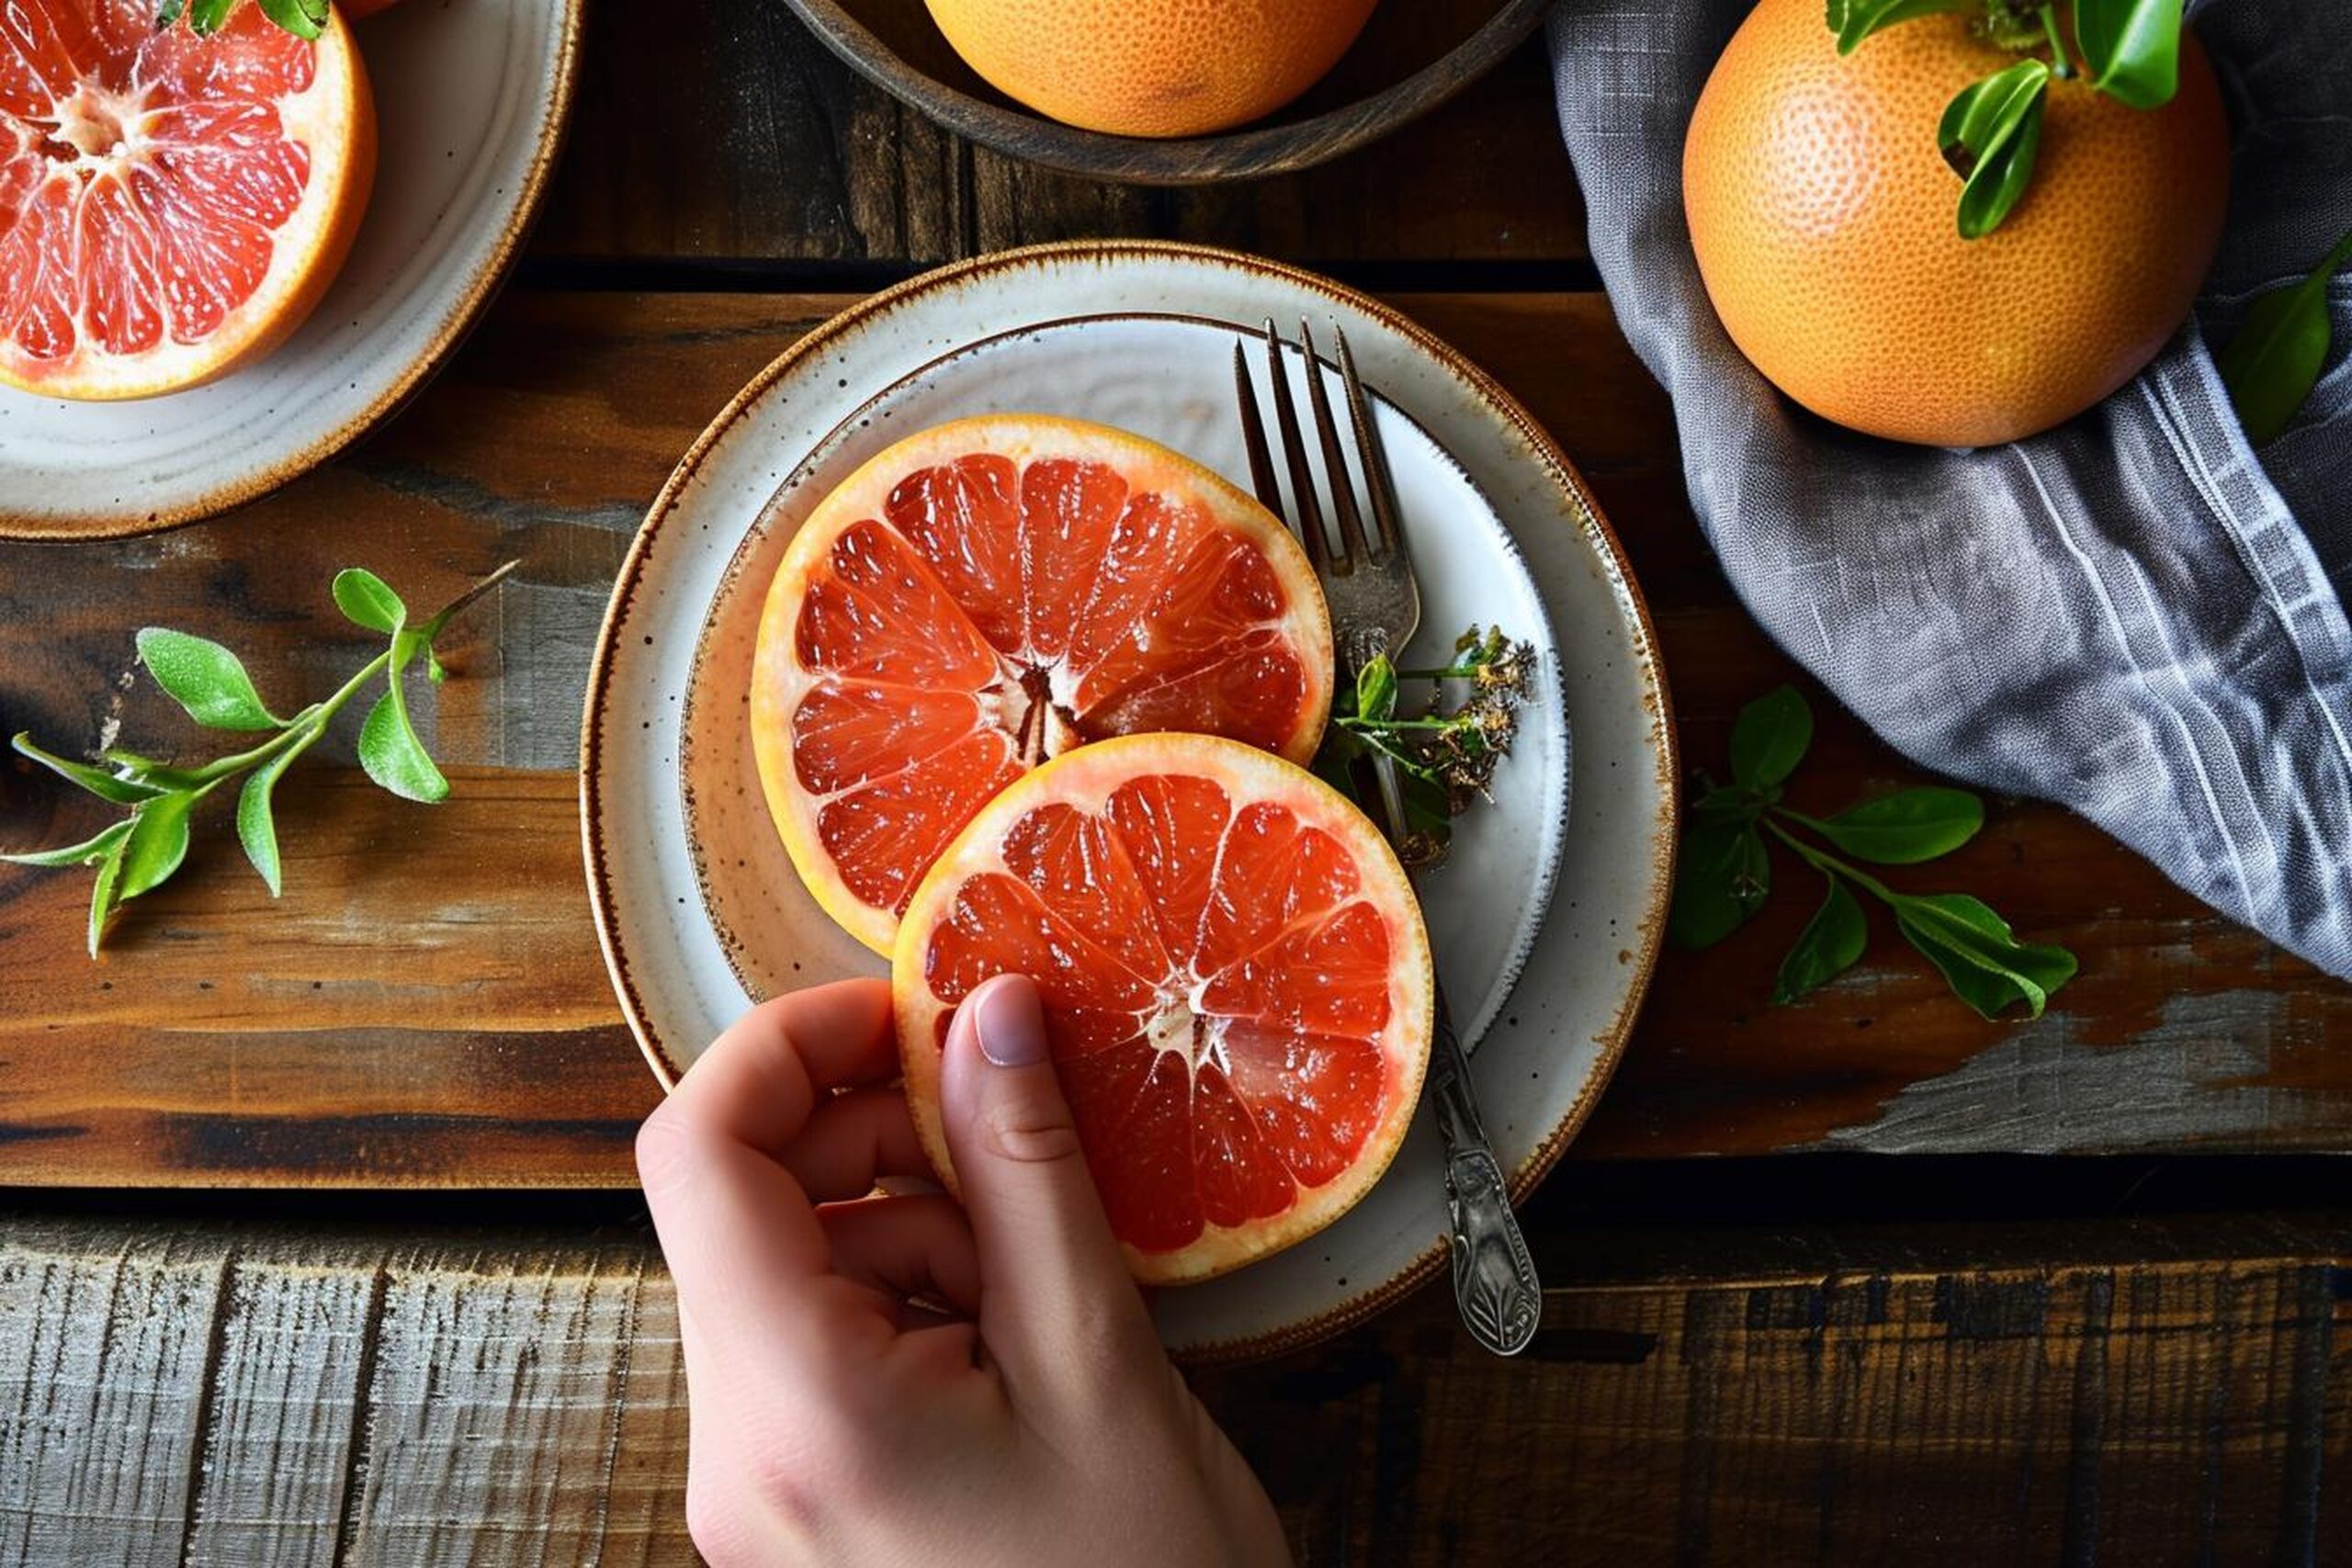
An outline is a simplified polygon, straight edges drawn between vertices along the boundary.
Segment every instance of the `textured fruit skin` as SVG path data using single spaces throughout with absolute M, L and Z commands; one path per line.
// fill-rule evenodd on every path
M 2177 96 L 2159 111 L 2134 110 L 2075 81 L 2053 81 L 2032 183 L 2003 225 L 1975 242 L 1961 239 L 1955 222 L 1961 183 L 1938 152 L 1936 130 L 1947 103 L 1971 82 L 2018 58 L 1972 38 L 1963 15 L 1939 15 L 1894 26 L 1839 58 L 1818 0 L 1761 0 L 1720 58 L 1693 113 L 1683 154 L 1686 211 L 1701 272 L 1727 332 L 1760 371 L 1798 402 L 1838 423 L 1900 441 L 1969 447 L 2017 439 L 2064 422 L 2123 385 L 2158 351 L 2187 316 L 2219 241 L 2227 197 L 2228 128 L 2209 61 L 2194 37 L 2184 34 Z
M 1138 137 L 1182 137 L 1226 129 L 1264 116 L 1302 94 L 1334 65 L 1360 32 L 1376 0 L 926 0 L 932 16 L 957 53 L 998 90 L 1046 116 L 1084 129 Z

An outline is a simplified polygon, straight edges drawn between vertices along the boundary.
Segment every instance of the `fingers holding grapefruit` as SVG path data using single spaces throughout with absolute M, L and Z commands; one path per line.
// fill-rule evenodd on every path
M 1050 1047 L 1091 1174 L 1133 1273 L 1148 1283 L 1176 1283 L 1218 1275 L 1299 1241 L 1334 1221 L 1374 1184 L 1405 1136 L 1431 1043 L 1432 963 L 1419 906 L 1394 852 L 1355 806 L 1295 764 L 1227 739 L 1155 733 L 1087 745 L 1026 773 L 978 813 L 922 879 L 899 929 L 891 976 L 906 1087 L 920 1139 L 944 1179 L 955 1186 L 940 1103 L 942 1054 L 954 1008 L 989 976 L 1013 971 L 1032 976 L 1042 992 Z
M 375 122 L 367 78 L 344 21 L 333 14 L 316 41 L 282 31 L 248 0 L 214 33 L 199 36 L 186 18 L 159 30 L 152 0 L 21 0 L 0 9 L 0 382 L 48 396 L 97 400 L 143 397 L 201 384 L 270 352 L 311 313 L 340 266 L 363 215 L 375 168 Z
M 986 802 L 1029 770 L 1091 740 L 1145 731 L 1192 730 L 1222 735 L 1302 762 L 1312 757 L 1329 707 L 1332 660 L 1329 620 L 1309 564 L 1288 531 L 1258 503 L 1192 460 L 1124 431 L 1046 416 L 1020 414 L 961 420 L 910 436 L 868 461 L 816 507 L 788 547 L 762 609 L 751 696 L 752 740 L 764 795 L 778 832 L 811 894 L 843 928 L 876 952 L 889 953 L 900 913 L 935 857 Z

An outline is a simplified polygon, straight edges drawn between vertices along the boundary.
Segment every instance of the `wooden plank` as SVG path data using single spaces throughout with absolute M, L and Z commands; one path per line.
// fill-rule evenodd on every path
M 1941 1561 L 2147 1563 L 2341 1560 L 2352 1547 L 2352 1508 L 2332 1477 L 2352 1460 L 2352 1215 L 2319 1213 L 2177 1222 L 2171 1229 L 2063 1226 L 1857 1238 L 1837 1271 L 1791 1269 L 1778 1237 L 1738 1233 L 1580 1236 L 1546 1258 L 1545 1323 L 1528 1358 L 1502 1363 L 1466 1347 L 1441 1292 L 1426 1292 L 1362 1331 L 1266 1364 L 1195 1371 L 1194 1386 L 1264 1479 L 1304 1563 L 1646 1562 L 1869 1563 L 1930 1551 Z M 670 1279 L 643 1239 L 384 1233 L 44 1218 L 0 1229 L 0 1536 L 22 1562 L 222 1564 L 684 1563 L 685 1393 Z
M 570 779 L 585 666 L 608 584 L 642 507 L 698 429 L 750 375 L 842 297 L 520 292 L 508 296 L 453 367 L 410 411 L 334 465 L 232 516 L 154 539 L 79 548 L 0 547 L 0 724 L 77 750 L 110 733 L 168 749 L 187 728 L 130 668 L 130 627 L 158 622 L 223 638 L 246 653 L 266 694 L 295 703 L 331 689 L 369 649 L 325 603 L 332 570 L 359 561 L 428 604 L 510 555 L 525 561 L 515 581 L 465 622 L 450 655 L 458 673 L 421 710 L 458 784 L 452 802 L 431 810 L 381 797 L 351 772 L 347 729 L 283 786 L 288 892 L 269 903 L 217 822 L 184 878 L 127 915 L 103 964 L 79 956 L 78 876 L 0 868 L 0 1004 L 15 1021 L 0 1048 L 0 1180 L 54 1183 L 628 1185 L 628 1131 L 655 1093 L 614 1010 L 585 916 Z M 1984 1023 L 1953 1002 L 1926 966 L 1883 932 L 1862 969 L 1799 1009 L 1767 1008 L 1772 967 L 1806 912 L 1791 899 L 1713 953 L 1668 957 L 1635 1043 L 1577 1149 L 1582 1156 L 1666 1156 L 1841 1145 L 1879 1151 L 2336 1148 L 2352 1134 L 2352 992 L 2216 918 L 2093 829 L 2048 807 L 1998 803 L 1981 841 L 1905 886 L 1963 886 L 2083 956 L 2085 972 L 2040 1024 Z M 1629 549 L 1657 618 L 1690 761 L 1720 765 L 1733 712 L 1792 670 L 1731 600 L 1684 502 L 1668 405 L 1631 357 L 1599 296 L 1407 296 L 1396 302 L 1501 376 L 1577 456 Z M 1821 698 L 1822 728 L 1795 799 L 1826 809 L 1917 775 Z M 58 841 L 97 818 L 23 765 L 0 769 L 0 843 Z
M 729 6 L 716 0 L 683 0 L 659 6 L 617 6 L 600 16 L 585 40 L 579 114 L 533 245 L 539 255 L 930 264 L 1023 243 L 1082 237 L 1151 235 L 1231 245 L 1295 259 L 1581 261 L 1585 222 L 1551 105 L 1549 69 L 1539 41 L 1531 41 L 1487 79 L 1393 138 L 1308 173 L 1193 191 L 1112 186 L 1041 170 L 962 141 L 854 75 L 781 5 Z

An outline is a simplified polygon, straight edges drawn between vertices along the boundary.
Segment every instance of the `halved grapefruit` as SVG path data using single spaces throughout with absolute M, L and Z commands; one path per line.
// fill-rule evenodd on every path
M 1303 762 L 1314 754 L 1329 706 L 1332 646 L 1323 600 L 1302 548 L 1263 507 L 1190 459 L 1121 430 L 1046 416 L 1012 413 L 951 422 L 906 439 L 869 460 L 817 506 L 792 541 L 763 605 L 751 695 L 752 737 L 765 798 L 783 841 L 813 896 L 843 928 L 876 952 L 888 953 L 901 909 L 937 854 L 982 805 L 1027 770 L 1089 740 L 1148 730 L 1219 733 Z
M 1432 964 L 1419 908 L 1398 861 L 1369 820 L 1340 794 L 1295 764 L 1228 739 L 1167 733 L 1112 739 L 1076 750 L 1028 773 L 986 806 L 937 861 L 910 903 L 893 956 L 893 995 L 908 1095 L 920 1139 L 945 1182 L 956 1186 L 938 1105 L 942 1054 L 954 1007 L 988 977 L 1019 971 L 1039 983 L 1054 1058 L 1093 1177 L 1134 1274 L 1148 1283 L 1173 1283 L 1215 1276 L 1292 1244 L 1329 1224 L 1372 1188 L 1405 1136 L 1431 1043 Z
M 343 21 L 334 15 L 315 42 L 281 30 L 248 0 L 216 32 L 199 37 L 186 19 L 159 30 L 153 0 L 14 0 L 0 6 L 0 382 L 51 397 L 130 399 L 196 386 L 269 352 L 306 319 L 339 267 L 363 215 L 375 168 L 375 119 L 365 73 Z

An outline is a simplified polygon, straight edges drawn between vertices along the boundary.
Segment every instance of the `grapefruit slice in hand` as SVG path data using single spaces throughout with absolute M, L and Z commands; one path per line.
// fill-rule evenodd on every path
M 13 0 L 0 6 L 0 382 L 45 395 L 78 399 L 131 399 L 198 385 L 268 353 L 308 316 L 343 261 L 365 209 L 375 164 L 375 122 L 365 74 L 343 20 L 334 15 L 315 42 L 284 32 L 247 0 L 212 35 L 198 36 L 185 19 L 158 30 L 153 0 Z
M 1329 624 L 1308 561 L 1279 520 L 1215 474 L 1178 454 L 1116 429 L 1040 415 L 994 415 L 949 423 L 906 439 L 872 458 L 819 503 L 792 541 L 763 603 L 750 701 L 754 753 L 771 816 L 815 899 L 853 936 L 886 955 L 906 902 L 937 854 L 986 802 L 1030 769 L 1090 740 L 1142 731 L 1191 730 L 1227 736 L 1303 762 L 1313 755 L 1329 711 L 1332 664 Z
M 1079 749 L 1027 774 L 984 807 L 928 874 L 907 909 L 893 959 L 893 989 L 907 1092 L 925 1151 L 953 1189 L 939 1100 L 944 1044 L 955 1006 L 989 976 L 1014 971 L 1033 976 L 1042 991 L 1049 1045 L 1091 1174 L 1134 1273 L 1148 1283 L 1177 1283 L 1223 1273 L 1321 1230 L 1371 1189 L 1402 1142 L 1427 1065 L 1433 1017 L 1430 955 L 1418 903 L 1394 854 L 1368 819 L 1339 794 L 1297 766 L 1227 739 L 1176 734 L 1115 739 Z

